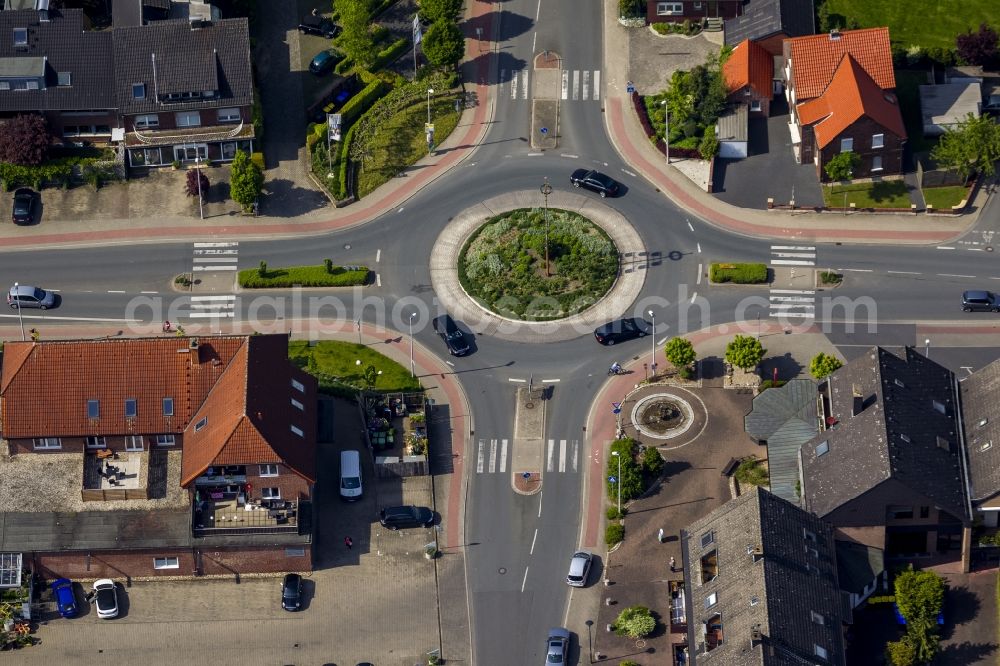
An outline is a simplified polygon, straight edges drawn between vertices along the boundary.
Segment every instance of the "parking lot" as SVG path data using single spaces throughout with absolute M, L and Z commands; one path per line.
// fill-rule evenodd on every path
M 377 507 L 401 503 L 433 506 L 430 476 L 375 484 L 371 459 L 361 442 L 361 422 L 353 405 L 336 401 L 333 420 L 336 442 L 319 444 L 317 508 L 316 570 L 305 575 L 303 609 L 295 614 L 280 609 L 281 576 L 189 580 L 134 582 L 130 589 L 118 584 L 120 616 L 112 620 L 98 620 L 94 608 L 84 603 L 84 586 L 76 586 L 82 616 L 70 619 L 48 616 L 36 634 L 41 643 L 18 653 L 19 664 L 76 663 L 96 659 L 133 664 L 140 653 L 146 665 L 183 663 L 244 666 L 248 664 L 353 664 L 366 661 L 388 666 L 411 666 L 440 643 L 434 563 L 424 558 L 423 545 L 433 540 L 435 529 L 384 530 L 377 521 Z M 339 453 L 345 449 L 361 449 L 366 493 L 361 501 L 347 504 L 338 500 Z M 354 543 L 350 550 L 343 541 L 348 535 Z

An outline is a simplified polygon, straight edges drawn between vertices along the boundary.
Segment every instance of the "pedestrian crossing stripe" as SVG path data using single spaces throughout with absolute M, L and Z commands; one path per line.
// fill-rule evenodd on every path
M 561 100 L 584 101 L 600 101 L 601 70 L 560 70 L 560 87 L 559 96 Z M 510 98 L 514 100 L 521 99 L 530 99 L 530 70 L 511 70 L 509 81 Z M 503 69 L 501 73 L 501 81 L 506 79 L 509 70 Z
M 790 318 L 815 319 L 815 290 L 777 289 L 770 289 L 769 294 L 769 316 L 779 318 Z M 816 246 L 809 246 L 771 245 L 771 265 L 775 266 L 798 267 L 812 267 L 816 265 Z
M 580 462 L 580 440 L 562 440 L 548 439 L 545 446 L 545 471 L 549 473 L 578 473 Z M 508 469 L 509 454 L 511 450 L 511 441 L 507 439 L 479 439 L 476 451 L 476 474 L 505 474 Z

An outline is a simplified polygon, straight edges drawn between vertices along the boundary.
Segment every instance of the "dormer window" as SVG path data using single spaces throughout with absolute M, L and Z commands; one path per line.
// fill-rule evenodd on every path
M 934 410 L 942 414 L 946 414 L 946 408 L 944 404 L 936 400 L 932 400 L 932 405 Z
M 901 440 L 906 443 L 910 443 L 911 441 L 910 437 L 906 434 L 904 433 L 900 433 L 900 436 L 899 434 Z
M 96 419 L 100 417 L 100 401 L 95 399 L 96 400 L 87 400 L 87 413 L 89 419 Z
M 137 413 L 137 403 L 136 399 L 126 399 L 125 401 L 124 414 L 126 418 L 132 418 L 136 417 Z
M 58 86 L 67 87 L 72 85 L 72 76 L 71 72 L 58 72 Z
M 204 428 L 207 424 L 208 420 L 207 416 L 199 420 L 195 425 L 195 432 L 197 432 Z
M 28 46 L 28 32 L 27 28 L 13 28 L 13 45 L 16 47 L 24 47 Z
M 816 455 L 820 456 L 824 455 L 829 452 L 830 448 L 829 446 L 829 442 L 825 440 L 825 441 L 819 443 L 816 448 Z
M 132 83 L 132 94 L 134 99 L 141 100 L 146 98 L 146 88 L 144 83 Z
M 982 428 L 986 426 L 988 422 L 988 418 L 983 417 L 985 418 L 983 418 L 977 422 L 976 427 L 978 428 Z

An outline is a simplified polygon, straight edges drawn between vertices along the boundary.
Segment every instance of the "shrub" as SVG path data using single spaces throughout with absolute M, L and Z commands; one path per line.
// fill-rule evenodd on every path
M 342 117 L 342 125 L 347 126 L 357 117 L 370 107 L 373 103 L 385 94 L 386 90 L 386 84 L 380 79 L 375 79 L 353 97 L 345 103 L 340 112 Z
M 265 163 L 264 156 L 262 152 L 253 152 L 250 157 L 252 163 L 258 167 L 262 172 L 265 168 Z
M 703 160 L 710 160 L 719 153 L 720 145 L 715 133 L 714 128 L 706 128 L 704 135 L 699 144 L 699 151 Z
M 815 379 L 819 380 L 824 378 L 844 365 L 837 357 L 820 352 L 810 361 L 810 373 Z
M 686 380 L 693 380 L 695 377 L 695 370 L 690 366 L 682 366 L 678 371 L 678 375 L 681 379 Z
M 712 282 L 719 283 L 730 282 L 736 284 L 757 284 L 766 283 L 768 278 L 767 266 L 763 263 L 713 263 L 710 268 L 710 278 Z
M 667 360 L 677 368 L 682 368 L 690 366 L 696 360 L 697 356 L 692 344 L 689 340 L 681 337 L 676 337 L 669 340 L 664 347 L 664 354 Z
M 606 516 L 608 521 L 616 521 L 624 517 L 627 513 L 627 509 L 623 507 L 620 512 L 616 505 L 612 505 L 607 508 L 606 512 Z
M 734 474 L 737 481 L 744 485 L 764 486 L 768 484 L 769 480 L 769 476 L 767 471 L 763 466 L 762 462 L 754 458 L 748 458 L 741 462 Z
M 264 278 L 267 276 L 267 261 L 261 260 L 258 267 L 257 271 L 259 277 Z
M 759 364 L 766 352 L 759 340 L 751 336 L 741 335 L 736 335 L 732 341 L 727 345 L 725 353 L 725 360 L 732 365 L 745 371 L 753 370 Z
M 965 62 L 969 64 L 989 67 L 998 61 L 998 33 L 983 22 L 975 34 L 970 30 L 957 36 L 956 40 L 958 56 Z
M 622 541 L 624 537 L 624 526 L 619 523 L 613 523 L 606 526 L 605 539 L 606 546 L 610 549 Z
M 200 167 L 187 171 L 185 183 L 185 193 L 187 196 L 204 198 L 205 193 L 209 190 L 209 180 Z
M 664 468 L 665 462 L 656 447 L 649 446 L 643 453 L 642 458 L 642 467 L 646 473 L 654 477 L 658 477 Z
M 835 284 L 839 284 L 843 281 L 843 275 L 835 272 L 827 271 L 822 271 L 820 274 L 820 279 L 822 283 L 828 285 Z
M 644 490 L 644 485 L 641 470 L 634 457 L 637 445 L 634 439 L 626 438 L 612 442 L 610 449 L 611 453 L 618 452 L 619 456 L 609 455 L 607 461 L 607 468 L 606 482 L 608 497 L 614 499 L 618 497 L 618 484 L 621 483 L 621 502 L 626 502 L 640 495 Z M 610 478 L 616 478 L 616 483 L 611 483 Z M 620 457 L 620 480 L 619 477 L 619 461 Z
M 328 274 L 333 274 L 333 264 L 332 259 L 327 258 L 323 260 L 325 269 Z
M 230 195 L 233 200 L 240 204 L 244 211 L 249 211 L 259 197 L 263 188 L 264 178 L 262 169 L 257 165 L 257 161 L 252 158 L 260 153 L 254 153 L 249 160 L 245 151 L 237 150 L 231 166 L 230 185 Z
M 402 55 L 408 48 L 410 43 L 407 38 L 401 38 L 377 54 L 370 68 L 376 70 L 380 69 L 385 66 L 392 63 Z
M 760 392 L 761 391 L 772 388 L 778 388 L 785 385 L 787 382 L 784 380 L 779 380 L 775 381 L 770 379 L 761 381 L 759 388 Z
M 824 167 L 824 172 L 829 179 L 835 181 L 846 181 L 852 178 L 854 172 L 861 163 L 861 159 L 859 155 L 852 151 L 838 153 L 835 157 L 831 158 Z
M 616 635 L 625 636 L 635 639 L 642 638 L 652 633 L 655 629 L 657 623 L 650 610 L 642 606 L 632 606 L 622 610 L 613 624 Z

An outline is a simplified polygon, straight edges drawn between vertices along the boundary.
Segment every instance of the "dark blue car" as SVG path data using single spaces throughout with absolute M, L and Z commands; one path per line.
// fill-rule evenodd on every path
M 77 615 L 78 611 L 72 582 L 68 579 L 64 578 L 60 578 L 51 584 L 57 604 L 59 612 L 64 618 L 70 618 Z

